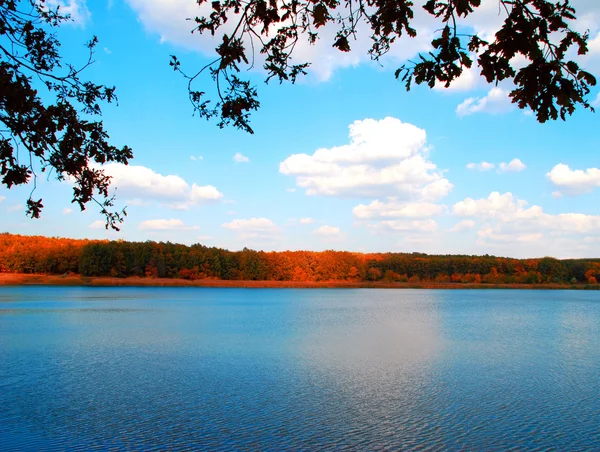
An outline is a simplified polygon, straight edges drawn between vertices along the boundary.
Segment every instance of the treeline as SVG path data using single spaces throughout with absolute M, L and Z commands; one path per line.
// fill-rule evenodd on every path
M 80 240 L 4 234 L 0 234 L 0 272 L 57 274 L 78 273 L 84 276 L 139 277 L 164 278 L 283 281 L 363 281 L 416 282 L 514 284 L 580 283 L 595 284 L 600 280 L 600 259 L 580 259 L 560 260 L 548 257 L 536 259 L 517 259 L 489 256 L 407 254 L 403 253 L 381 253 L 367 254 L 337 251 L 312 252 L 306 251 L 265 252 L 246 249 L 236 252 L 197 244 L 190 246 L 172 243 Z

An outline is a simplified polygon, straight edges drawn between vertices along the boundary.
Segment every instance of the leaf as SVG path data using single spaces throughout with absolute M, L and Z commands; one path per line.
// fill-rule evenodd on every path
M 313 20 L 316 27 L 318 28 L 326 24 L 329 18 L 328 10 L 326 6 L 322 3 L 318 3 L 313 9 Z

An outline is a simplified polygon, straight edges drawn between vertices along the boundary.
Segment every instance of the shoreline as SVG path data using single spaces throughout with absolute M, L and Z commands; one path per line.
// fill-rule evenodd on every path
M 37 285 L 60 286 L 103 287 L 202 287 L 225 288 L 327 288 L 370 288 L 401 289 L 492 289 L 571 290 L 600 289 L 600 286 L 596 287 L 583 284 L 506 284 L 462 283 L 413 282 L 374 282 L 330 281 L 322 282 L 300 281 L 270 281 L 226 280 L 208 279 L 192 280 L 169 278 L 154 278 L 132 277 L 121 278 L 111 277 L 86 277 L 79 275 L 55 275 L 0 273 L 0 286 L 24 286 Z

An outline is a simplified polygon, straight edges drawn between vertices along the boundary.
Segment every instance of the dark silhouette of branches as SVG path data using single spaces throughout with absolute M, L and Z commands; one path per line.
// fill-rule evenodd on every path
M 88 60 L 79 67 L 63 62 L 59 53 L 60 43 L 52 30 L 71 18 L 62 14 L 59 7 L 52 7 L 43 0 L 0 0 L 0 173 L 1 181 L 7 188 L 32 182 L 32 191 L 27 201 L 27 215 L 38 219 L 43 208 L 42 199 L 34 199 L 37 186 L 38 171 L 52 173 L 60 181 L 67 179 L 73 183 L 73 201 L 83 210 L 90 201 L 97 203 L 106 219 L 106 226 L 117 230 L 126 211 L 113 212 L 114 195 L 109 192 L 110 179 L 98 166 L 104 163 L 113 161 L 126 164 L 133 155 L 129 147 L 118 148 L 109 144 L 109 137 L 101 121 L 92 119 L 101 115 L 100 103 L 116 101 L 115 88 L 96 84 L 81 79 L 81 74 L 93 61 L 97 38 L 93 37 L 86 45 Z M 47 90 L 43 100 L 39 90 Z
M 415 38 L 418 31 L 413 27 L 415 6 L 412 0 L 215 0 L 210 3 L 212 11 L 209 15 L 196 17 L 193 33 L 217 35 L 226 31 L 216 49 L 219 58 L 192 75 L 183 72 L 180 61 L 173 55 L 170 65 L 188 79 L 189 96 L 195 110 L 203 118 L 220 118 L 219 127 L 231 124 L 252 134 L 249 122 L 250 114 L 259 108 L 256 88 L 238 77 L 241 70 L 254 67 L 256 51 L 263 55 L 267 82 L 272 79 L 295 82 L 298 76 L 306 74 L 309 63 L 292 63 L 293 50 L 301 39 L 313 45 L 319 38 L 319 29 L 327 25 L 337 27 L 332 46 L 343 52 L 350 52 L 352 43 L 357 37 L 359 25 L 364 23 L 370 30 L 372 44 L 368 52 L 372 59 L 378 60 L 403 36 Z M 476 61 L 487 82 L 495 85 L 504 80 L 512 80 L 514 87 L 510 93 L 511 100 L 521 109 L 530 108 L 541 123 L 571 115 L 578 106 L 594 111 L 586 98 L 597 79 L 569 58 L 573 48 L 579 56 L 587 53 L 588 33 L 579 33 L 571 28 L 576 12 L 567 0 L 498 0 L 499 14 L 504 15 L 504 23 L 493 39 L 488 42 L 475 34 L 464 33 L 467 28 L 460 23 L 481 5 L 481 0 L 427 0 L 422 7 L 440 22 L 439 30 L 431 43 L 433 50 L 402 66 L 394 74 L 409 91 L 414 83 L 432 87 L 439 83 L 447 87 Z M 217 101 L 212 101 L 205 91 L 196 91 L 194 82 L 204 73 L 209 73 L 216 85 Z M 519 54 L 529 62 L 519 69 L 513 67 L 511 60 Z M 208 4 L 207 0 L 196 0 L 199 5 Z

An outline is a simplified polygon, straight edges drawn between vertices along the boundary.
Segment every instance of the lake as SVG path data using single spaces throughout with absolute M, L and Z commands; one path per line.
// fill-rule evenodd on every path
M 0 293 L 0 450 L 87 450 L 91 449 L 176 450 L 398 450 L 588 450 L 600 448 L 600 292 L 589 291 L 308 289 L 120 288 L 2 287 Z

